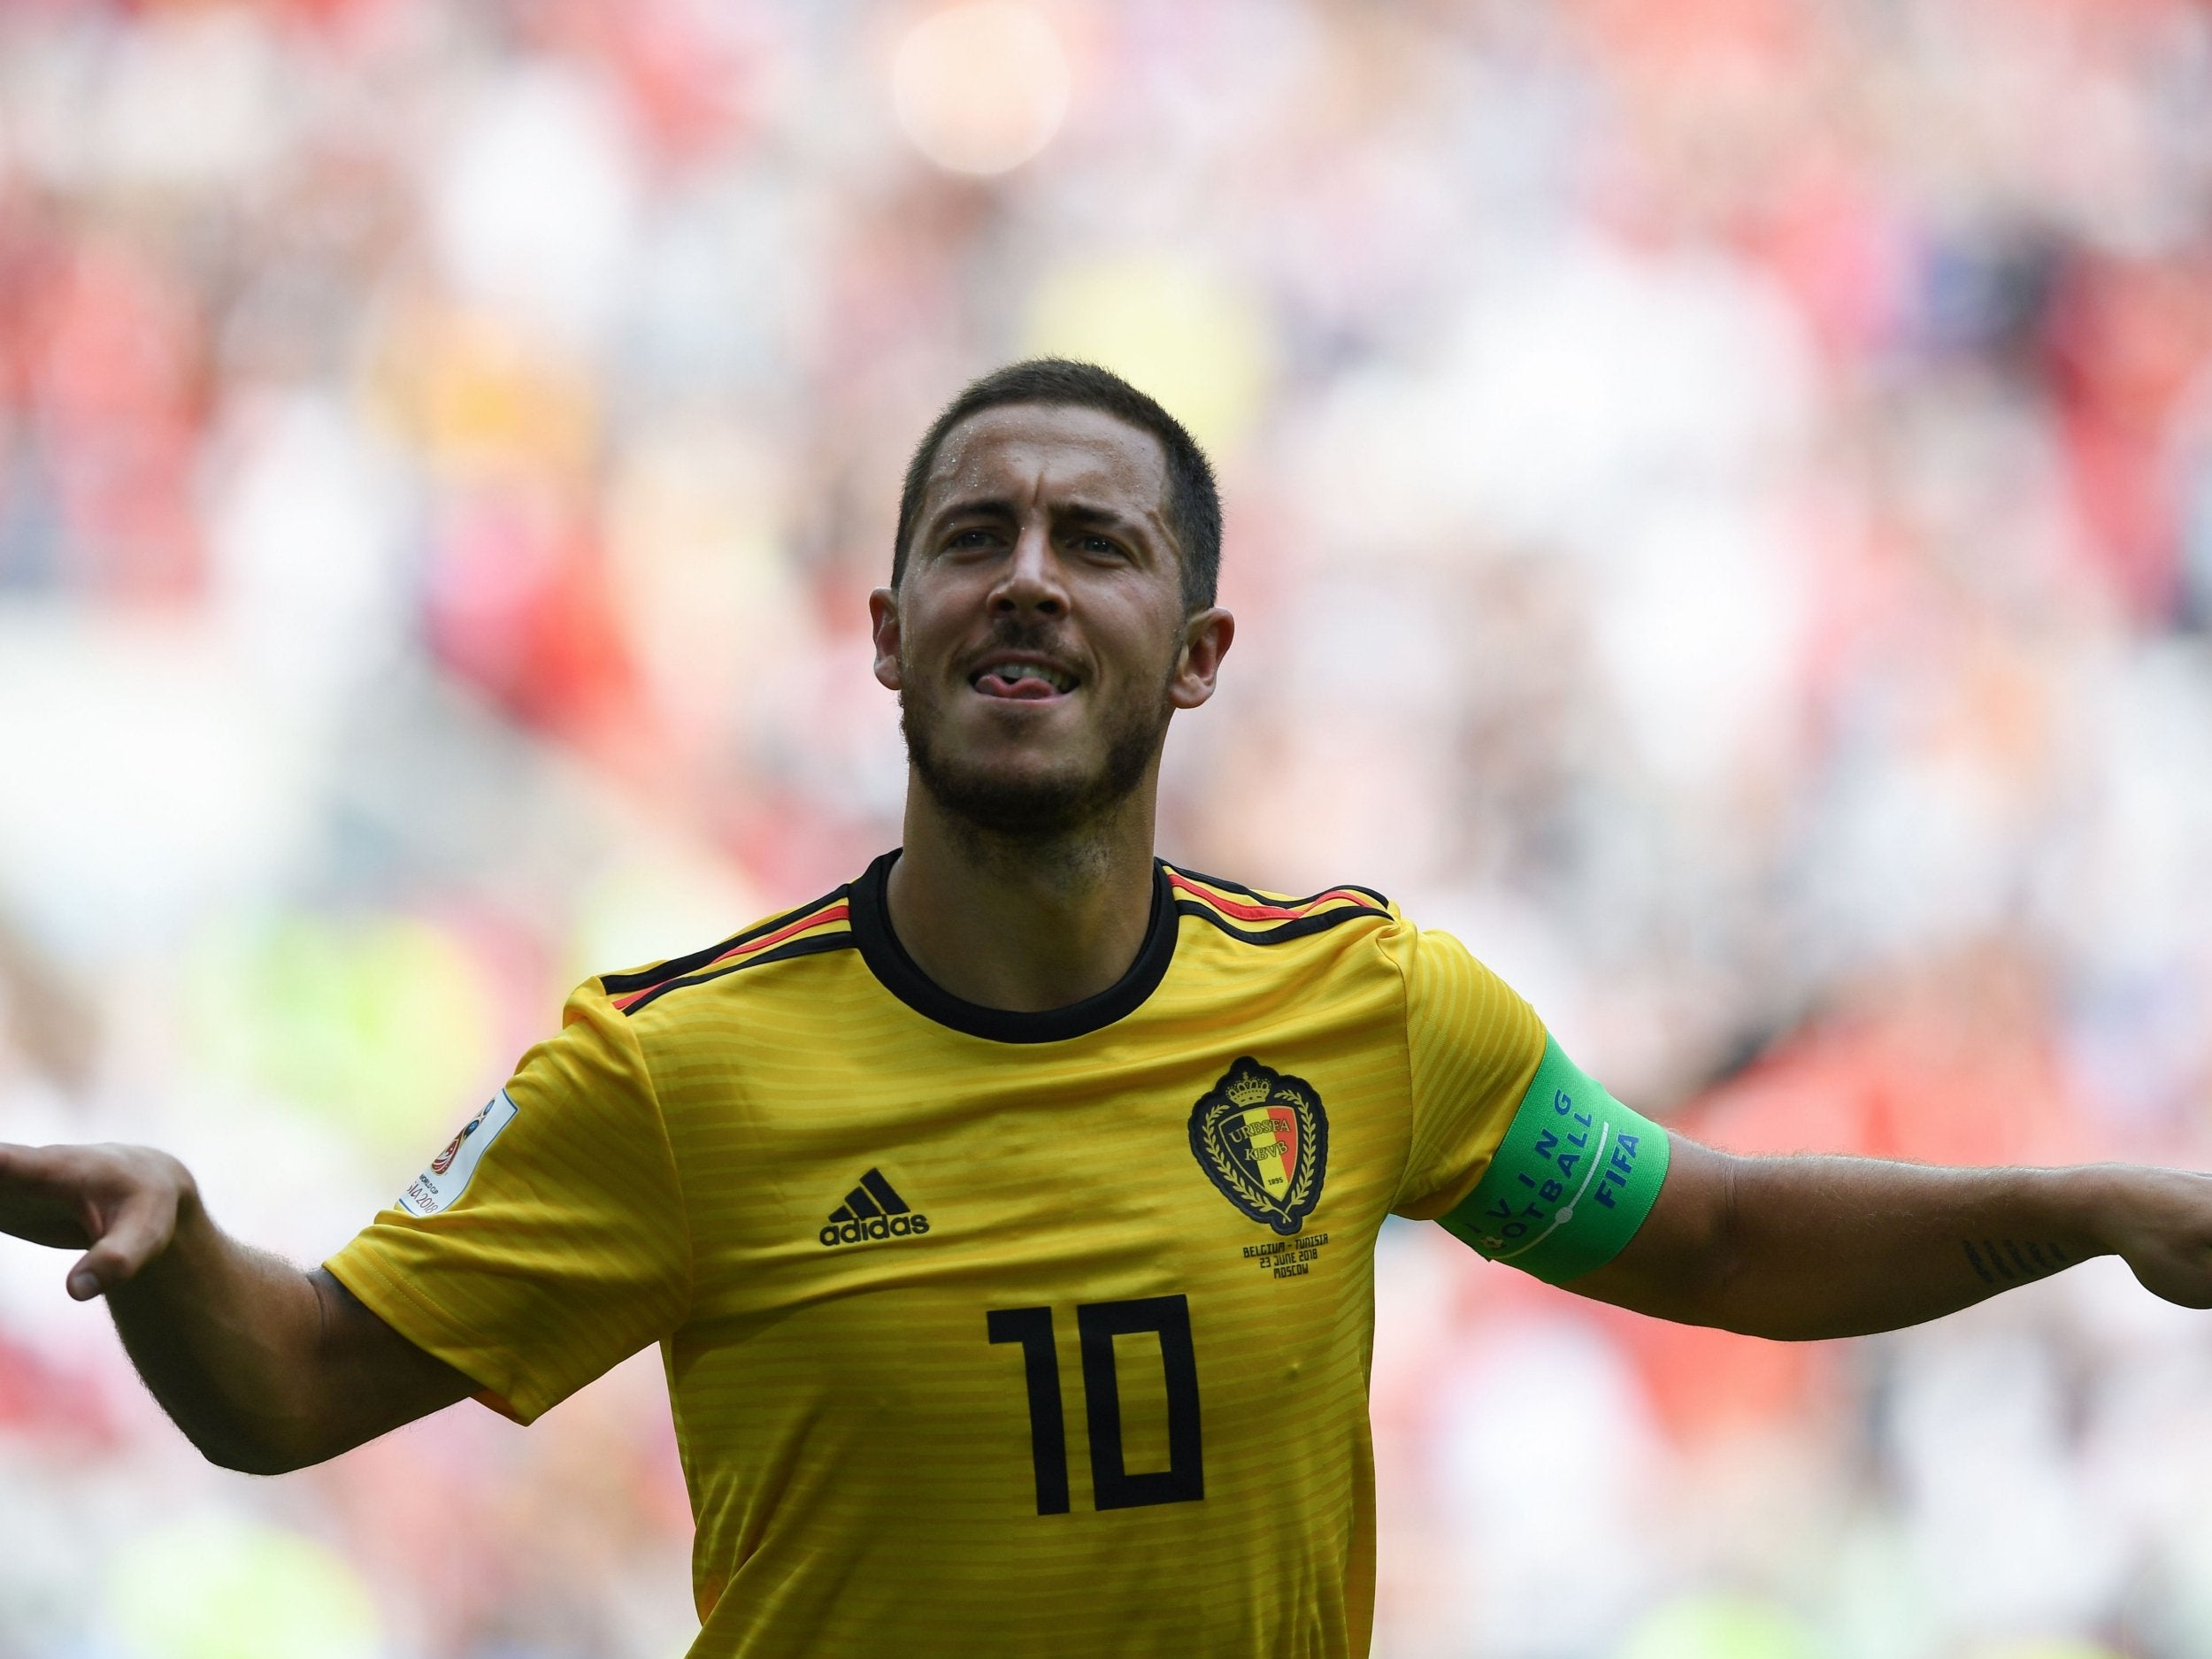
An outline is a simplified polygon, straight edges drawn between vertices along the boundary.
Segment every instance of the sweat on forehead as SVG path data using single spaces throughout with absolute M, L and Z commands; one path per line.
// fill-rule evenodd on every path
M 997 489 L 1017 485 L 1053 493 L 1074 488 L 1112 490 L 1126 511 L 1142 511 L 1164 524 L 1168 472 L 1164 449 L 1155 437 L 1102 411 L 1073 406 L 1013 405 L 983 410 L 949 430 L 938 446 L 929 476 L 925 510 L 941 510 L 949 494 L 983 484 Z

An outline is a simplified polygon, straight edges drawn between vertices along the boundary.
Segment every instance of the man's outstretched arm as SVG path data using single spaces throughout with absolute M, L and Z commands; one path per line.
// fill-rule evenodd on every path
M 2118 1254 L 2153 1293 L 2190 1307 L 2212 1307 L 2212 1177 L 2134 1166 L 2101 1165 L 2061 1169 L 1962 1169 L 1832 1156 L 1738 1157 L 1674 1136 L 1665 1180 L 1649 1216 L 1618 1256 L 1565 1285 L 1577 1293 L 1659 1317 L 1786 1340 L 1834 1338 L 1897 1328 L 1936 1317 L 2100 1255 Z
M 250 1473 L 278 1473 L 324 1460 L 473 1393 L 470 1379 L 404 1340 L 323 1271 L 307 1272 L 224 1235 L 207 1215 L 190 1172 L 175 1157 L 148 1148 L 116 1146 L 0 1147 L 0 1233 L 85 1254 L 68 1271 L 68 1293 L 81 1302 L 105 1294 L 126 1348 L 151 1393 L 211 1462 Z

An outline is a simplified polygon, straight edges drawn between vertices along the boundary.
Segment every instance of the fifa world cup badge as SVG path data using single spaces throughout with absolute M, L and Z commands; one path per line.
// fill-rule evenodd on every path
M 1322 1194 L 1327 1159 L 1327 1120 L 1319 1094 L 1306 1080 L 1270 1069 L 1248 1056 L 1240 1057 L 1194 1106 L 1187 1125 L 1192 1153 L 1218 1190 L 1245 1216 L 1286 1237 L 1298 1234 Z
M 396 1200 L 396 1208 L 416 1217 L 429 1217 L 453 1205 L 465 1191 L 485 1151 L 518 1114 L 518 1108 L 503 1088 L 459 1131 L 449 1144 Z

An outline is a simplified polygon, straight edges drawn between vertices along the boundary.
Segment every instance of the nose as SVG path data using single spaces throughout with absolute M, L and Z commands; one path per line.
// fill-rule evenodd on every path
M 989 595 L 988 606 L 994 616 L 1026 612 L 1056 617 L 1067 611 L 1068 597 L 1060 561 L 1051 541 L 1048 524 L 1034 518 L 1024 523 L 1010 554 Z

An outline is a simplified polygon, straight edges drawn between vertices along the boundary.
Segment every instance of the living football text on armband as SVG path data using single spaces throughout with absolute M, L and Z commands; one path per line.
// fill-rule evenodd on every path
M 1669 1164 L 1666 1131 L 1624 1107 L 1576 1066 L 1548 1035 L 1543 1059 L 1486 1173 L 1470 1194 L 1440 1220 L 1442 1225 L 1487 1258 L 1514 1266 L 1553 1284 L 1563 1283 L 1609 1262 L 1629 1242 L 1655 1202 Z

